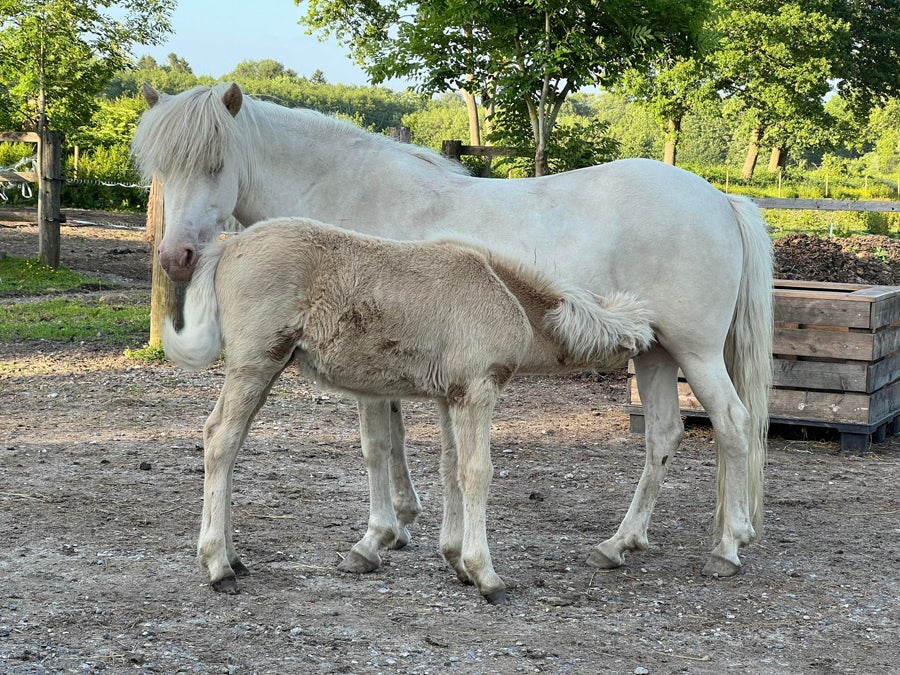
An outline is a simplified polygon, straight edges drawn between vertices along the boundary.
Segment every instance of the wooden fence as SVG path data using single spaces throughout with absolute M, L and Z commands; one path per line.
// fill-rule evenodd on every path
M 62 169 L 62 136 L 60 132 L 44 130 L 40 135 L 36 133 L 0 132 L 0 141 L 33 143 L 37 145 L 37 172 L 0 171 L 0 180 L 8 182 L 20 182 L 24 181 L 37 183 L 38 194 L 39 257 L 42 264 L 57 268 L 60 262 L 60 224 L 65 221 L 61 214 L 61 197 L 62 185 L 65 180 Z

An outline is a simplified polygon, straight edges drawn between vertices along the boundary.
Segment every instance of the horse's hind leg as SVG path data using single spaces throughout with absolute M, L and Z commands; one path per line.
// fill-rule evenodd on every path
M 588 564 L 603 569 L 610 569 L 623 565 L 625 561 L 625 551 L 646 550 L 648 543 L 647 533 L 650 520 L 668 465 L 683 437 L 684 429 L 680 414 L 677 389 L 677 366 L 669 354 L 659 345 L 650 351 L 637 357 L 634 361 L 639 392 L 644 410 L 646 455 L 644 468 L 630 506 L 616 533 L 610 538 L 596 546 L 587 560 Z
M 682 367 L 694 393 L 706 411 L 714 428 L 717 452 L 717 475 L 718 492 L 716 525 L 722 537 L 712 552 L 703 570 L 703 574 L 724 577 L 735 575 L 742 565 L 738 555 L 739 547 L 749 544 L 755 537 L 750 511 L 750 483 L 756 478 L 751 475 L 749 457 L 751 434 L 749 414 L 737 394 L 722 359 L 706 361 L 685 358 Z
M 392 502 L 390 479 L 390 467 L 392 456 L 391 402 L 385 400 L 358 398 L 358 405 L 362 448 L 368 475 L 370 502 L 368 528 L 362 539 L 354 545 L 338 566 L 340 570 L 353 573 L 366 573 L 377 569 L 381 564 L 379 549 L 393 544 L 399 539 L 404 539 L 404 543 L 408 542 L 408 535 L 398 522 Z
M 415 522 L 422 510 L 421 503 L 413 485 L 408 466 L 405 448 L 405 426 L 403 420 L 401 402 L 398 400 L 390 402 L 391 449 L 391 458 L 390 471 L 392 490 L 392 504 L 400 525 L 400 530 L 392 546 L 398 549 L 407 545 L 410 540 L 408 526 Z
M 269 369 L 226 368 L 226 379 L 216 405 L 204 428 L 204 495 L 200 535 L 198 541 L 198 558 L 200 565 L 208 571 L 211 583 L 216 590 L 231 593 L 237 592 L 236 577 L 247 573 L 247 569 L 240 561 L 233 544 L 231 502 L 233 469 L 238 450 L 246 437 L 252 418 L 264 401 L 272 384 L 284 366 L 273 366 Z

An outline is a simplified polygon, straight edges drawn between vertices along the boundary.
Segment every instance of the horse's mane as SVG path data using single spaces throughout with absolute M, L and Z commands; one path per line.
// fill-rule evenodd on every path
M 245 95 L 238 116 L 232 117 L 222 103 L 222 98 L 230 83 L 219 83 L 210 87 L 200 85 L 177 96 L 178 104 L 172 105 L 170 100 L 162 101 L 144 113 L 134 135 L 132 153 L 142 174 L 149 179 L 153 174 L 184 175 L 200 170 L 215 171 L 232 155 L 239 157 L 248 183 L 256 172 L 259 153 L 253 149 L 261 146 L 266 128 L 272 129 L 274 124 L 302 129 L 315 129 L 317 136 L 327 134 L 363 140 L 386 149 L 403 152 L 449 172 L 465 174 L 466 170 L 462 165 L 428 149 L 409 144 L 399 143 L 385 136 L 367 132 L 350 123 L 307 109 L 291 109 Z

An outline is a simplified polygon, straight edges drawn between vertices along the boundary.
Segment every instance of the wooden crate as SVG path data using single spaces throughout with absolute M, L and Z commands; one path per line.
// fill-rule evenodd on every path
M 900 287 L 776 280 L 774 288 L 775 326 L 773 350 L 774 362 L 774 386 L 770 399 L 770 419 L 773 424 L 784 424 L 829 427 L 840 431 L 842 450 L 866 449 L 871 441 L 880 442 L 887 433 L 900 433 Z M 631 414 L 633 430 L 643 430 L 643 415 L 635 378 L 630 377 L 626 410 Z M 684 378 L 678 378 L 680 404 L 683 415 L 706 415 Z

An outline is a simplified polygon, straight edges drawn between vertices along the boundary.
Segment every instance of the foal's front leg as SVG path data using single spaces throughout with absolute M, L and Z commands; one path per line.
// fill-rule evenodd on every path
M 199 564 L 208 571 L 211 585 L 218 591 L 232 593 L 238 592 L 236 577 L 250 573 L 238 557 L 233 543 L 231 503 L 233 470 L 237 453 L 245 438 L 253 417 L 266 399 L 271 385 L 282 369 L 278 367 L 274 373 L 248 369 L 237 372 L 226 367 L 226 377 L 219 399 L 204 428 L 204 496 L 198 550 Z
M 448 406 L 458 453 L 458 478 L 462 493 L 463 519 L 462 552 L 462 568 L 477 586 L 487 601 L 493 604 L 505 603 L 509 600 L 505 584 L 494 570 L 486 536 L 486 505 L 493 472 L 490 454 L 490 422 L 497 396 L 496 386 L 487 380 L 471 384 L 463 400 Z

